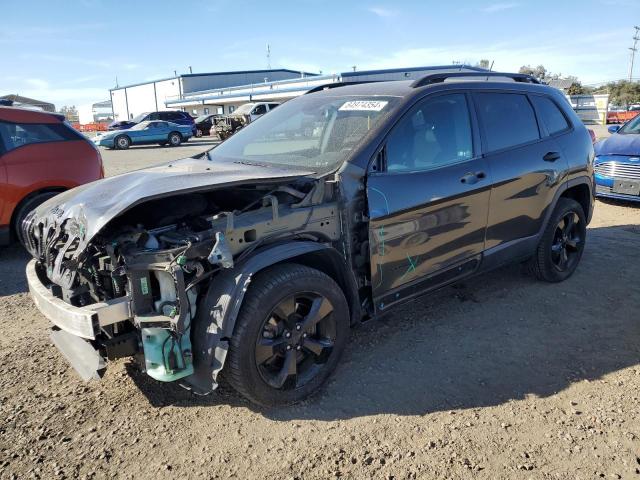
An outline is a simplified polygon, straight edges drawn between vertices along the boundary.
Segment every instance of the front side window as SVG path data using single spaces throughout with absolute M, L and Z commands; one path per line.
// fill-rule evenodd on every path
M 75 134 L 62 124 L 24 124 L 4 122 L 0 122 L 0 136 L 6 152 L 25 145 L 41 143 L 58 142 L 68 140 L 77 140 L 81 137 Z
M 269 109 L 272 110 L 276 108 L 276 106 L 277 108 L 279 104 L 275 103 L 273 104 L 269 104 Z
M 466 96 L 462 94 L 451 94 L 425 100 L 416 106 L 404 116 L 394 128 L 387 141 L 386 147 L 387 171 L 401 171 L 426 170 L 471 159 L 473 154 L 472 130 Z
M 556 104 L 550 98 L 538 96 L 532 96 L 531 99 L 535 106 L 539 116 L 546 127 L 547 131 L 551 135 L 561 132 L 568 129 L 569 125 L 564 115 Z
M 494 151 L 527 143 L 539 139 L 540 135 L 535 115 L 531 104 L 526 95 L 506 93 L 477 93 L 476 98 L 478 114 L 486 136 L 487 151 Z
M 280 106 L 268 115 L 240 130 L 216 148 L 209 151 L 209 157 L 213 160 L 247 161 L 272 165 L 279 165 L 323 171 L 333 169 L 343 162 L 362 141 L 365 137 L 398 102 L 398 98 L 385 96 L 309 95 L 297 98 Z

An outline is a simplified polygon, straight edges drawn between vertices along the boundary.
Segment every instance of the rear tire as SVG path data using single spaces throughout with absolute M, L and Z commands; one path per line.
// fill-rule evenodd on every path
M 125 150 L 129 148 L 131 144 L 131 142 L 130 138 L 126 135 L 119 135 L 121 136 L 117 136 L 114 140 L 114 148 L 117 149 L 121 150 Z
M 230 343 L 230 348 L 224 373 L 230 384 L 240 393 L 253 402 L 265 406 L 280 406 L 297 402 L 316 392 L 335 368 L 346 345 L 349 333 L 349 309 L 343 292 L 333 279 L 318 270 L 295 264 L 282 264 L 267 269 L 257 274 L 243 302 Z
M 35 209 L 47 200 L 59 194 L 61 192 L 45 192 L 37 195 L 31 198 L 21 205 L 15 215 L 13 227 L 16 237 L 24 247 L 26 244 L 22 230 L 22 224 L 24 220 L 31 211 Z
M 560 198 L 549 220 L 533 258 L 529 262 L 529 270 L 540 280 L 551 282 L 559 282 L 567 279 L 573 274 L 579 263 L 583 253 L 586 240 L 586 219 L 585 214 L 580 204 L 571 198 Z
M 171 132 L 168 137 L 168 141 L 169 145 L 173 147 L 178 146 L 182 143 L 182 136 L 177 132 Z

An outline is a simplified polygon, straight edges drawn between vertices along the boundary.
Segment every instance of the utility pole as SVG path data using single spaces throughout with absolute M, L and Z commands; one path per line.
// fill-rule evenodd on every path
M 267 69 L 270 70 L 271 70 L 271 57 L 270 46 L 271 45 L 267 44 L 267 51 L 266 55 L 267 59 Z
M 634 26 L 635 32 L 633 38 L 633 47 L 630 48 L 630 59 L 629 78 L 629 82 L 632 82 L 633 78 L 634 63 L 635 59 L 635 55 L 638 50 L 637 46 L 640 39 L 640 27 Z

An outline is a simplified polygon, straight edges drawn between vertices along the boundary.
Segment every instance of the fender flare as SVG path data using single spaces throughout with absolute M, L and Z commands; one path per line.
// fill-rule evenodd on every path
M 194 365 L 194 373 L 180 382 L 181 386 L 201 395 L 210 393 L 217 388 L 217 376 L 224 366 L 229 347 L 229 339 L 233 333 L 237 317 L 253 276 L 260 271 L 274 264 L 306 254 L 326 250 L 333 250 L 332 247 L 312 241 L 294 241 L 264 248 L 233 268 L 224 270 L 214 277 L 205 295 L 200 300 L 190 333 L 192 342 Z
M 562 184 L 556 191 L 552 201 L 547 209 L 540 231 L 538 233 L 539 238 L 543 235 L 552 214 L 555 209 L 560 198 L 567 190 L 576 186 L 584 184 L 589 188 L 590 196 L 590 211 L 584 213 L 587 218 L 587 223 L 589 223 L 593 214 L 594 190 L 592 179 L 587 176 L 582 176 L 573 178 L 562 183 Z

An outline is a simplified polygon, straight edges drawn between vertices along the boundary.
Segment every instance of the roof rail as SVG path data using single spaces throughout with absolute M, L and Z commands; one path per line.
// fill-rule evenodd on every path
M 416 80 L 411 86 L 416 88 L 443 82 L 450 78 L 461 78 L 474 77 L 481 78 L 485 77 L 487 80 L 492 77 L 512 78 L 515 82 L 524 83 L 540 84 L 542 82 L 531 76 L 526 74 L 522 74 L 495 72 L 491 72 L 456 72 L 431 74 Z
M 308 94 L 330 89 L 346 86 L 353 85 L 368 83 L 375 83 L 379 81 L 372 80 L 370 81 L 364 81 L 342 82 L 336 82 L 324 84 L 315 87 L 305 93 Z

